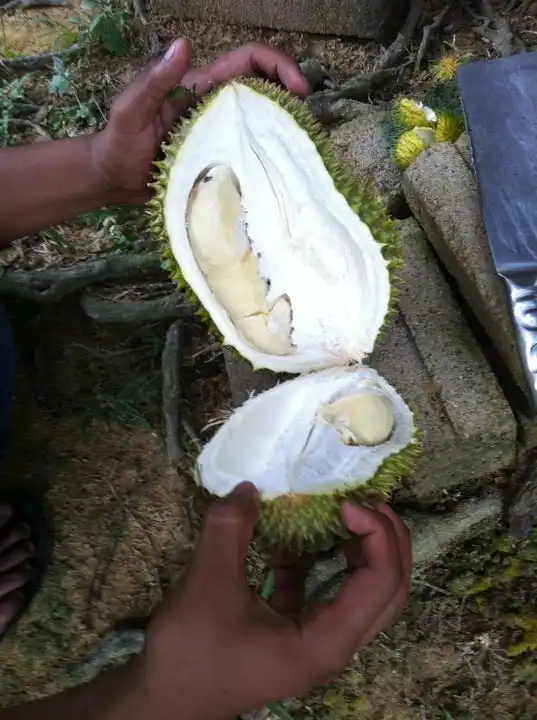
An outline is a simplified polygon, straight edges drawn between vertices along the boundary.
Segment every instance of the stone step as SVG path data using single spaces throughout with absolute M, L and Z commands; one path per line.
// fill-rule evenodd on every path
M 443 143 L 420 155 L 404 174 L 403 185 L 408 204 L 447 270 L 453 277 L 470 308 L 498 351 L 505 365 L 520 388 L 525 391 L 525 381 L 503 285 L 493 266 L 492 258 L 482 221 L 477 184 L 468 163 L 471 161 L 468 149 L 461 140 L 458 149 L 450 143 Z
M 466 481 L 499 471 L 514 462 L 516 450 L 516 422 L 498 383 L 477 343 L 462 317 L 455 299 L 420 228 L 413 219 L 400 222 L 406 265 L 401 274 L 400 313 L 395 317 L 371 358 L 371 364 L 396 388 L 417 414 L 419 425 L 423 432 L 423 455 L 416 472 L 410 480 L 410 494 L 419 499 L 430 498 Z M 226 362 L 235 404 L 239 405 L 253 393 L 262 392 L 278 382 L 278 378 L 270 373 L 253 371 L 245 361 L 234 357 L 226 350 Z
M 394 385 L 415 411 L 424 435 L 422 460 L 412 480 L 412 491 L 419 498 L 428 498 L 463 482 L 499 471 L 514 462 L 516 450 L 516 421 L 496 378 L 471 331 L 468 327 L 424 234 L 414 219 L 399 222 L 402 237 L 405 266 L 400 273 L 399 305 L 401 313 L 373 354 L 371 364 Z
M 408 4 L 399 0 L 293 0 L 217 0 L 180 0 L 151 0 L 151 7 L 156 12 L 178 18 L 199 20 L 204 22 L 268 28 L 326 35 L 354 36 L 365 39 L 390 40 L 400 28 Z

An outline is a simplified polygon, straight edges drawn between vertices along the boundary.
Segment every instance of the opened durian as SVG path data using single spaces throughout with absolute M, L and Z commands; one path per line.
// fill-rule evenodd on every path
M 345 534 L 340 515 L 341 500 L 348 499 L 363 502 L 386 497 L 396 481 L 411 469 L 418 450 L 415 434 L 413 414 L 397 393 L 374 369 L 362 366 L 326 369 L 282 383 L 246 402 L 222 425 L 202 452 L 198 462 L 198 474 L 201 484 L 214 495 L 223 496 L 245 479 L 254 483 L 260 492 L 262 504 L 259 528 L 264 544 L 288 547 L 298 551 L 328 549 L 334 542 L 334 538 Z
M 401 398 L 375 371 L 360 365 L 373 349 L 375 342 L 393 307 L 393 273 L 400 262 L 398 235 L 380 200 L 367 184 L 352 178 L 332 154 L 328 138 L 301 101 L 277 87 L 260 80 L 235 80 L 221 87 L 204 100 L 171 138 L 155 181 L 156 194 L 150 205 L 154 228 L 161 239 L 163 261 L 173 279 L 201 306 L 214 331 L 252 366 L 289 374 L 305 374 L 258 396 L 237 410 L 218 431 L 199 457 L 198 480 L 213 495 L 224 496 L 245 479 L 256 483 L 262 498 L 260 535 L 268 545 L 283 545 L 301 550 L 327 547 L 345 532 L 340 517 L 341 498 L 383 497 L 406 472 L 417 449 L 413 416 Z

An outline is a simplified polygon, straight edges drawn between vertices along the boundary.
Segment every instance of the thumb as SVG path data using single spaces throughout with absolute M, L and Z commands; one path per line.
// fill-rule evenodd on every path
M 245 565 L 248 548 L 253 536 L 254 528 L 259 512 L 259 496 L 253 483 L 244 482 L 237 486 L 230 495 L 214 503 L 206 515 L 191 569 L 190 581 L 197 578 L 207 591 L 207 580 L 214 588 L 224 584 L 231 589 L 246 586 L 245 577 Z
M 151 62 L 118 97 L 113 106 L 114 121 L 121 124 L 121 129 L 128 132 L 133 132 L 141 130 L 153 121 L 168 96 L 178 85 L 188 70 L 190 58 L 190 44 L 187 39 L 181 38 L 174 41 L 164 56 L 156 61 Z M 190 104 L 190 100 L 184 100 L 185 106 L 183 110 L 187 111 Z

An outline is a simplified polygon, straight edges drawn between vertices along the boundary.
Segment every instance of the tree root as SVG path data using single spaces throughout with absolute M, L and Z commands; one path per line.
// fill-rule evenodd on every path
M 7 271 L 0 275 L 0 295 L 12 296 L 17 298 L 34 300 L 38 302 L 48 304 L 56 302 L 71 294 L 75 293 L 84 289 L 89 285 L 115 279 L 134 277 L 141 274 L 155 273 L 161 270 L 159 253 L 147 253 L 138 255 L 114 255 L 102 259 L 85 261 L 75 265 L 38 271 Z
M 511 506 L 508 511 L 509 529 L 509 535 L 519 541 L 527 539 L 532 531 L 534 521 L 537 519 L 537 471 L 533 470 L 529 475 L 519 490 Z
M 418 71 L 423 61 L 432 35 L 442 24 L 453 3 L 449 1 L 437 14 L 431 23 L 423 28 L 423 36 L 416 56 L 415 65 L 415 71 Z
M 134 12 L 140 23 L 144 26 L 148 24 L 148 20 L 145 5 L 144 0 L 132 0 Z
M 60 58 L 65 59 L 76 55 L 83 50 L 83 45 L 79 44 L 75 44 L 70 47 L 61 51 L 45 53 L 40 55 L 9 58 L 0 58 L 0 74 L 4 71 L 15 72 L 30 71 L 51 68 L 55 58 Z
M 334 113 L 331 107 L 336 101 L 344 99 L 366 100 L 372 90 L 379 88 L 400 74 L 409 66 L 410 62 L 406 62 L 401 65 L 350 78 L 337 89 L 320 91 L 308 96 L 307 102 L 312 113 L 319 122 L 327 124 L 334 121 Z
M 180 440 L 182 425 L 180 415 L 181 381 L 181 362 L 182 354 L 181 331 L 181 321 L 177 320 L 170 325 L 167 332 L 164 349 L 162 355 L 162 372 L 163 376 L 162 401 L 166 435 L 166 446 L 168 461 L 174 468 L 179 465 L 184 456 Z
M 132 300 L 126 299 L 116 300 L 99 296 L 87 290 L 82 296 L 80 300 L 81 305 L 88 317 L 97 322 L 105 324 L 118 323 L 133 323 L 156 322 L 165 319 L 183 317 L 192 315 L 194 311 L 193 307 L 180 293 L 176 292 L 166 296 L 147 300 Z
M 71 3 L 66 0 L 10 0 L 5 4 L 0 6 L 0 15 L 12 11 L 22 9 L 35 9 L 51 7 L 71 7 Z
M 512 55 L 514 51 L 514 39 L 510 27 L 509 21 L 507 17 L 496 13 L 492 7 L 490 0 L 481 0 L 483 15 L 482 19 L 483 25 L 477 29 L 484 39 L 488 40 L 495 51 L 502 57 L 506 57 Z
M 424 0 L 412 0 L 406 21 L 397 37 L 385 51 L 375 65 L 374 71 L 378 71 L 393 67 L 400 62 L 403 57 L 405 52 L 412 41 L 423 12 L 424 6 Z

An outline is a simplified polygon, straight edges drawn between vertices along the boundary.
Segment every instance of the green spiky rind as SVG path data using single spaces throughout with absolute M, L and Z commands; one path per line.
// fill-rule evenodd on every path
M 263 95 L 287 111 L 312 140 L 336 188 L 345 198 L 354 211 L 369 228 L 374 238 L 379 244 L 389 270 L 391 291 L 387 313 L 381 331 L 385 329 L 396 309 L 397 299 L 396 287 L 397 271 L 402 265 L 402 253 L 396 222 L 391 219 L 384 204 L 372 184 L 354 177 L 333 152 L 329 134 L 314 117 L 305 103 L 297 97 L 266 80 L 249 78 L 239 78 L 234 81 L 248 86 L 253 90 Z M 152 186 L 156 191 L 148 206 L 152 230 L 158 239 L 162 264 L 174 282 L 192 304 L 198 308 L 197 313 L 215 337 L 222 341 L 222 335 L 211 319 L 209 313 L 202 305 L 194 292 L 185 281 L 179 266 L 172 253 L 164 222 L 164 199 L 171 167 L 180 149 L 198 118 L 203 114 L 221 91 L 223 86 L 207 96 L 177 128 L 163 147 L 165 158 L 155 164 L 157 169 Z M 240 356 L 233 346 L 233 353 Z
M 373 478 L 368 483 L 329 494 L 284 495 L 272 500 L 263 501 L 256 533 L 260 547 L 269 551 L 277 550 L 283 548 L 299 554 L 323 552 L 329 550 L 340 540 L 348 537 L 348 532 L 341 518 L 341 503 L 345 500 L 368 506 L 387 500 L 403 479 L 412 473 L 421 455 L 421 433 L 418 429 L 407 447 L 391 456 L 384 461 Z
M 455 142 L 462 133 L 464 129 L 464 119 L 462 113 L 454 112 L 451 110 L 447 110 L 438 114 L 438 121 L 435 135 L 438 142 L 447 141 Z M 453 132 L 452 137 L 445 139 L 441 139 L 438 137 L 440 122 L 442 121 L 446 121 L 452 125 Z
M 417 126 L 434 128 L 434 121 L 427 120 L 425 111 L 417 108 L 413 111 L 405 111 L 403 104 L 406 102 L 417 103 L 413 98 L 402 96 L 395 101 L 392 112 L 392 121 L 395 134 L 398 137 L 406 131 L 411 130 Z

